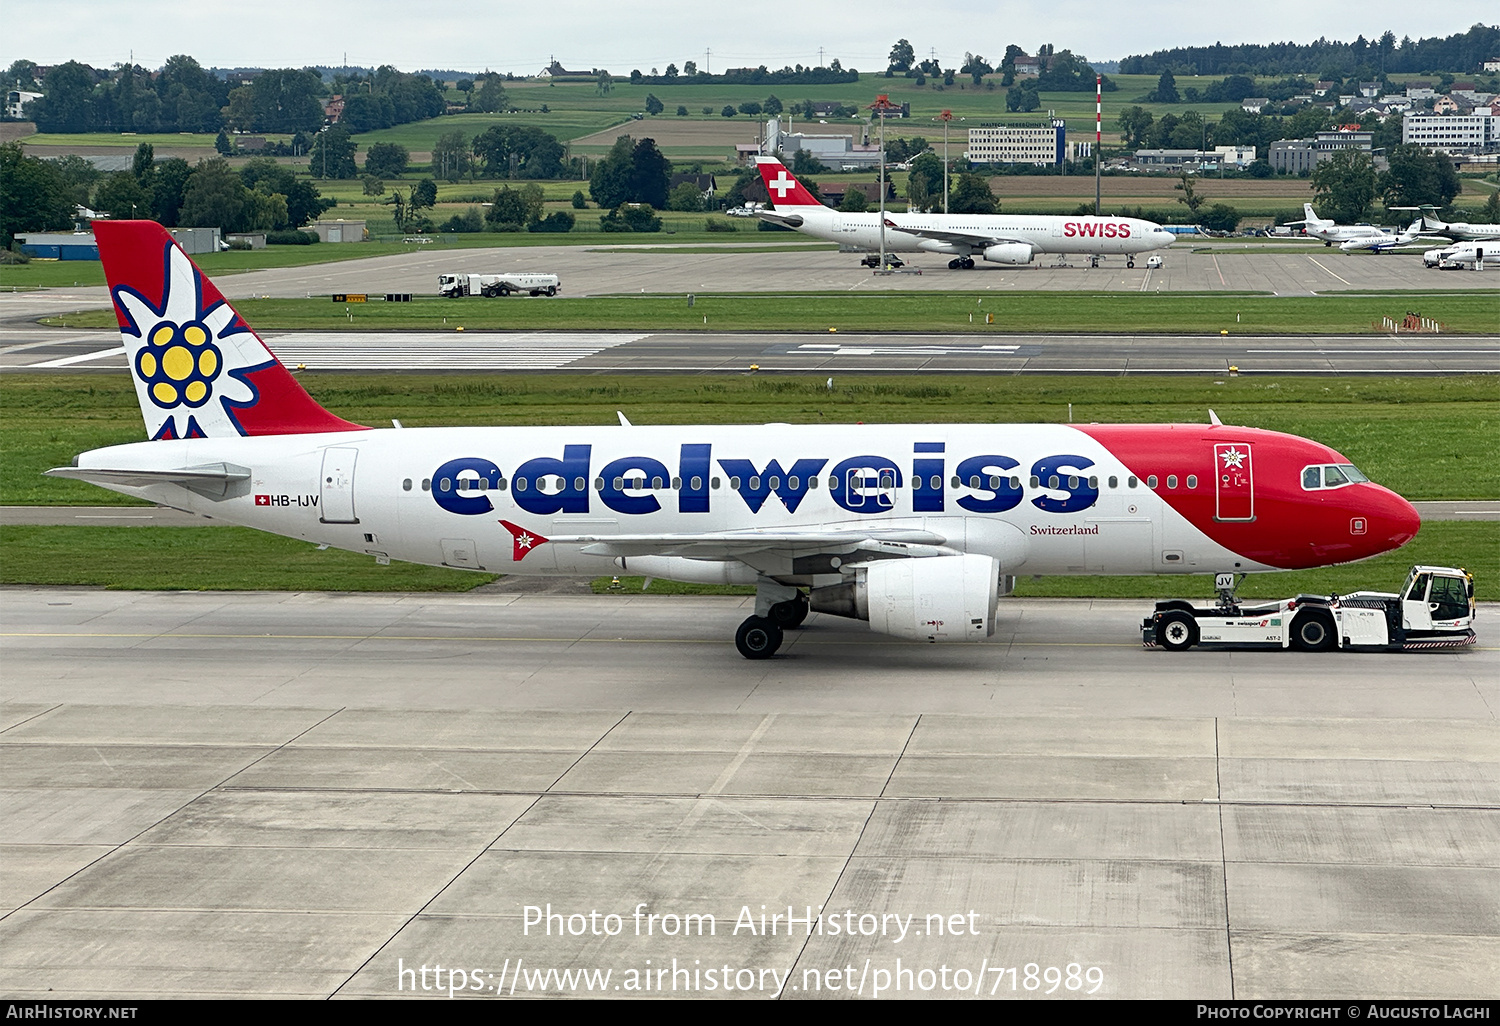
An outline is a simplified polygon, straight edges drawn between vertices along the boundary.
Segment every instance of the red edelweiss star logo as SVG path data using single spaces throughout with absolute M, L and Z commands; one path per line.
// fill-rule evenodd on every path
M 513 538 L 513 562 L 519 562 L 538 545 L 544 544 L 549 540 L 538 533 L 531 532 L 520 526 L 503 519 L 499 521 L 511 534 Z

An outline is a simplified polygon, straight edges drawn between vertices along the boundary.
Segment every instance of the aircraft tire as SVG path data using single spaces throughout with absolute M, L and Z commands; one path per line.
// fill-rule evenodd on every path
M 1331 650 L 1335 646 L 1334 623 L 1330 614 L 1321 610 L 1309 610 L 1300 614 L 1293 622 L 1291 644 L 1294 649 L 1311 652 Z
M 781 645 L 783 638 L 783 629 L 770 619 L 752 616 L 743 621 L 737 630 L 735 638 L 736 647 L 742 656 L 748 659 L 766 659 L 774 655 Z
M 961 268 L 961 261 L 956 258 L 950 260 L 948 263 L 948 268 L 954 270 Z
M 797 598 L 773 605 L 769 612 L 769 619 L 783 629 L 795 629 L 803 623 L 810 610 L 810 603 L 806 596 L 799 594 Z
M 1172 610 L 1162 615 L 1157 623 L 1156 638 L 1158 646 L 1169 651 L 1186 651 L 1198 642 L 1199 632 L 1194 618 L 1188 613 L 1178 610 Z
M 972 257 L 964 257 L 961 262 L 962 269 L 973 269 L 975 265 Z
M 1127 259 L 1127 268 L 1132 269 L 1135 267 L 1135 260 L 1133 256 L 1132 256 Z

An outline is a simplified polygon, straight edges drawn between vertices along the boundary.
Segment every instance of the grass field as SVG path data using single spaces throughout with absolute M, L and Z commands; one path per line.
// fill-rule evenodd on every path
M 339 551 L 242 528 L 218 527 L 4 527 L 0 534 L 7 555 L 0 567 L 0 585 L 91 586 L 125 590 L 267 590 L 357 592 L 463 592 L 496 579 L 496 575 L 401 563 L 379 566 L 367 555 Z M 1358 564 L 1298 572 L 1249 575 L 1238 590 L 1244 599 L 1280 598 L 1300 593 L 1343 593 L 1356 590 L 1396 590 L 1411 564 L 1461 565 L 1476 575 L 1476 597 L 1482 601 L 1500 600 L 1500 523 L 1435 522 L 1424 525 L 1416 539 L 1400 550 Z M 1205 574 L 1176 579 L 1156 576 L 1021 577 L 1014 592 L 1019 597 L 1212 598 L 1212 576 Z M 648 594 L 754 594 L 753 588 L 693 585 L 657 580 L 647 590 Z M 628 596 L 641 593 L 643 578 L 625 577 L 616 591 L 606 576 L 591 582 L 595 593 Z
M 473 375 L 307 374 L 300 378 L 319 403 L 359 424 L 384 425 L 396 418 L 408 427 L 455 425 L 579 425 L 615 423 L 621 409 L 637 424 L 880 423 L 1064 423 L 1071 410 L 1075 422 L 1205 422 L 1210 407 L 1227 423 L 1285 431 L 1322 441 L 1343 453 L 1371 477 L 1413 500 L 1500 498 L 1500 466 L 1491 456 L 1500 446 L 1500 397 L 1493 377 L 1220 379 L 964 376 L 845 378 L 829 392 L 822 377 L 608 377 Z M 66 465 L 82 450 L 142 440 L 144 432 L 133 387 L 127 375 L 6 375 L 0 377 L 0 504 L 129 504 L 131 499 L 84 483 L 42 477 L 47 468 Z
M 835 329 L 868 332 L 920 330 L 933 333 L 1000 334 L 1031 331 L 1112 333 L 1128 323 L 1131 333 L 1376 333 L 1371 324 L 1384 315 L 1400 317 L 1415 305 L 1438 310 L 1448 333 L 1493 333 L 1500 329 L 1500 309 L 1493 294 L 1479 292 L 1347 294 L 1289 297 L 1260 294 L 1188 293 L 1069 293 L 1065 303 L 1053 292 L 927 292 L 699 295 L 690 308 L 682 295 L 574 297 L 535 303 L 521 300 L 453 301 L 427 295 L 407 304 L 369 303 L 355 309 L 350 320 L 343 305 L 323 299 L 251 299 L 235 303 L 248 322 L 263 330 L 381 330 L 524 330 L 795 331 Z M 42 323 L 81 327 L 112 327 L 115 322 L 108 308 L 50 317 Z M 995 314 L 995 324 L 985 324 L 986 313 Z

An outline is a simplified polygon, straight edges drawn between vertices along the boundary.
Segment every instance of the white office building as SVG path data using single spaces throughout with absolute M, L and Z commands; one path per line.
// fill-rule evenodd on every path
M 1066 126 L 1064 120 L 1058 119 L 1047 125 L 1012 126 L 996 125 L 968 129 L 968 147 L 962 156 L 971 162 L 982 164 L 1021 163 L 1040 165 L 1057 165 L 1063 162 L 1066 152 Z
M 1469 114 L 1408 114 L 1403 119 L 1402 142 L 1451 153 L 1482 153 L 1500 146 L 1500 118 L 1491 113 L 1492 108 L 1479 108 Z

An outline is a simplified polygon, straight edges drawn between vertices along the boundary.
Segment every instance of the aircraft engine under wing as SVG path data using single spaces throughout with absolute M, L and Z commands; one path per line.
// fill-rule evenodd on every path
M 919 237 L 956 245 L 967 246 L 977 250 L 984 250 L 997 246 L 1023 246 L 1034 251 L 1032 244 L 1027 240 L 980 233 L 972 233 L 932 228 L 908 227 L 900 225 L 888 217 L 884 223 L 886 228 Z
M 756 210 L 755 215 L 759 218 L 768 222 L 793 229 L 800 228 L 804 223 L 804 218 L 798 214 L 782 214 L 772 210 Z

